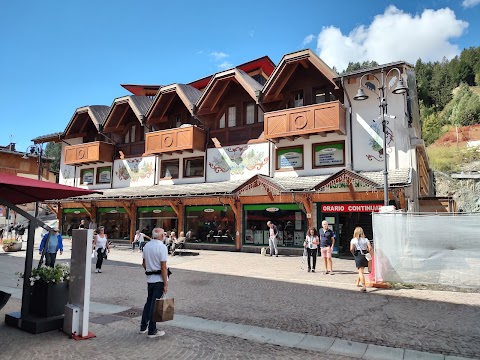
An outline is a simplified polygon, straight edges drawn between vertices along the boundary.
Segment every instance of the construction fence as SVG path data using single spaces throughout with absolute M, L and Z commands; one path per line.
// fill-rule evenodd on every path
M 392 212 L 390 213 L 374 213 L 372 217 L 374 246 L 375 252 L 374 260 L 375 280 L 411 284 L 431 284 L 464 287 L 480 288 L 480 213 L 470 214 L 436 213 L 416 213 Z

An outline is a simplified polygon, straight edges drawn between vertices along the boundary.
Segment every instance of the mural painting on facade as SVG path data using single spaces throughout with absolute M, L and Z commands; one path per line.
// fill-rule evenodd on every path
M 129 180 L 134 183 L 152 177 L 155 172 L 155 167 L 153 161 L 142 158 L 134 158 L 130 159 L 126 159 L 121 162 L 115 170 L 115 174 L 120 181 L 124 181 Z
M 376 154 L 367 154 L 366 156 L 369 161 L 375 160 L 379 162 L 383 161 L 384 157 L 383 140 L 382 132 L 383 132 L 381 124 L 374 123 L 369 127 L 375 132 L 376 136 L 372 136 L 368 143 Z M 394 136 L 392 130 L 386 125 L 387 150 L 389 153 L 392 151 L 389 147 L 394 140 Z
M 74 167 L 69 165 L 64 165 L 63 170 L 63 179 L 62 183 L 65 185 L 73 185 L 74 181 Z
M 209 166 L 217 173 L 221 172 L 225 173 L 229 172 L 233 175 L 243 175 L 247 169 L 248 171 L 257 170 L 261 170 L 264 165 L 268 163 L 269 159 L 269 155 L 265 156 L 265 152 L 262 150 L 256 150 L 248 145 L 238 146 L 224 148 L 220 155 L 214 157 L 210 163 L 209 161 Z

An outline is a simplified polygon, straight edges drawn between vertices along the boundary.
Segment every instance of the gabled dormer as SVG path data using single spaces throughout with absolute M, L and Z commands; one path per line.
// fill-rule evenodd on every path
M 298 136 L 307 137 L 314 135 L 324 135 L 329 132 L 335 132 L 339 134 L 345 134 L 345 110 L 343 106 L 343 92 L 336 84 L 334 80 L 338 75 L 331 69 L 316 55 L 310 49 L 285 55 L 280 62 L 266 83 L 262 91 L 262 104 L 265 110 L 265 138 L 277 141 L 282 138 L 293 139 Z
M 210 134 L 213 141 L 210 145 L 221 146 L 243 144 L 252 139 L 257 139 L 261 137 L 263 130 L 263 113 L 261 109 L 258 105 L 258 97 L 263 86 L 241 69 L 235 68 L 218 73 L 211 79 L 197 103 L 197 115 L 202 122 L 210 129 Z
M 152 102 L 151 96 L 141 96 L 131 95 L 115 99 L 107 116 L 103 125 L 103 132 L 110 134 L 108 135 L 117 145 L 117 149 L 120 157 L 137 156 L 142 155 L 144 151 L 145 129 L 145 115 Z
M 195 104 L 201 96 L 201 92 L 192 86 L 183 84 L 173 84 L 161 88 L 157 94 L 146 114 L 146 123 L 153 131 L 147 134 L 145 150 L 145 154 L 167 154 L 175 152 L 182 152 L 186 151 L 191 152 L 195 150 L 204 151 L 205 147 L 205 130 L 203 126 L 194 115 Z
M 75 166 L 89 164 L 108 162 L 112 162 L 113 152 L 113 145 L 108 142 L 99 132 L 104 121 L 111 107 L 100 105 L 94 105 L 81 107 L 76 109 L 62 136 L 66 143 L 71 144 L 64 147 L 63 161 L 65 165 L 71 165 Z

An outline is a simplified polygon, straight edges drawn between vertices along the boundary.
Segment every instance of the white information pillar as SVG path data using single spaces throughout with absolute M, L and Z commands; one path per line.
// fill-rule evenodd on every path
M 69 303 L 66 307 L 65 316 L 64 330 L 69 335 L 73 335 L 83 337 L 87 337 L 89 333 L 88 328 L 90 300 L 91 266 L 91 260 L 93 233 L 93 229 L 76 229 L 72 231 L 71 271 L 69 291 Z

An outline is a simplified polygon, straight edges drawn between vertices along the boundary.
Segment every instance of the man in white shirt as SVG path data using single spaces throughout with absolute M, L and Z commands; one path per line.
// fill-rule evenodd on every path
M 140 334 L 146 333 L 148 328 L 148 337 L 153 338 L 165 335 L 165 331 L 158 331 L 156 327 L 156 323 L 153 319 L 153 312 L 156 299 L 161 298 L 163 294 L 166 294 L 168 289 L 168 278 L 167 257 L 168 253 L 167 248 L 163 242 L 165 235 L 164 229 L 160 228 L 155 228 L 152 232 L 152 236 L 151 241 L 144 246 L 143 253 L 143 267 L 147 276 L 148 294 L 147 300 L 144 307 L 141 321 Z

